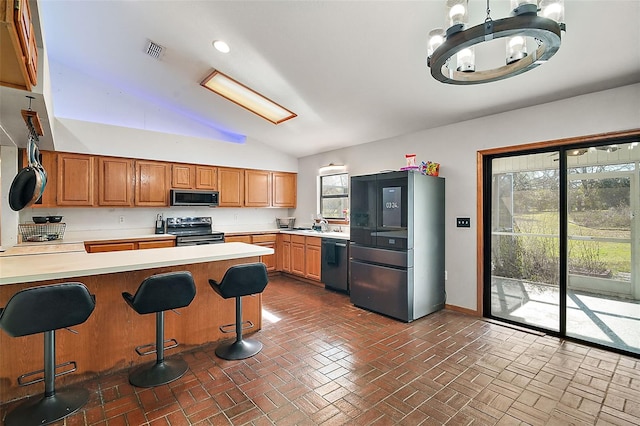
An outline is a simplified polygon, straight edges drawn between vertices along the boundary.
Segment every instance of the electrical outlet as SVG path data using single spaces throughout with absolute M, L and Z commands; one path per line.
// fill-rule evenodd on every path
M 470 218 L 466 217 L 459 217 L 457 218 L 456 219 L 456 226 L 459 227 L 470 228 Z
M 121 223 L 121 224 L 125 222 L 125 217 L 123 216 L 119 216 L 119 223 Z

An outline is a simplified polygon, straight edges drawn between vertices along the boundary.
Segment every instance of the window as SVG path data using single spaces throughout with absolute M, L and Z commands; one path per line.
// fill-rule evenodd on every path
M 326 219 L 345 220 L 348 218 L 349 201 L 349 177 L 346 172 L 341 174 L 329 175 L 320 177 L 320 213 L 322 217 Z

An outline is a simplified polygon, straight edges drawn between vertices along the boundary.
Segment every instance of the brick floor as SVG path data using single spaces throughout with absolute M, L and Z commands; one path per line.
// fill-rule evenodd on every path
M 227 361 L 216 358 L 213 344 L 182 354 L 191 368 L 184 377 L 170 384 L 150 389 L 133 388 L 127 381 L 127 370 L 81 384 L 92 391 L 90 402 L 80 411 L 59 424 L 70 425 L 339 425 L 343 424 L 360 425 L 518 425 L 640 425 L 640 360 L 550 337 L 525 332 L 446 310 L 407 324 L 356 308 L 350 304 L 347 296 L 284 277 L 272 277 L 263 296 L 264 309 L 280 320 L 272 323 L 265 317 L 262 330 L 253 337 L 263 342 L 265 348 L 255 357 L 240 361 Z M 16 403 L 0 407 L 2 418 Z

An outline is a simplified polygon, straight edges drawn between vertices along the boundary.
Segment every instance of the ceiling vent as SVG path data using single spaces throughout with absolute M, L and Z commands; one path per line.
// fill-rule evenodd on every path
M 155 59 L 160 59 L 163 55 L 164 51 L 164 47 L 150 40 L 149 41 L 145 53 L 151 57 Z

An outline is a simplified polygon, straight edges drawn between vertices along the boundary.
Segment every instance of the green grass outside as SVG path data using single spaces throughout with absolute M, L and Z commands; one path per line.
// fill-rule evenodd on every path
M 631 269 L 631 247 L 629 243 L 569 240 L 569 256 L 572 261 L 589 264 L 598 263 L 604 265 L 605 269 L 611 270 L 614 275 L 619 272 L 629 273 Z M 559 235 L 559 218 L 557 212 L 544 212 L 542 213 L 514 215 L 514 221 L 518 228 L 516 232 L 536 234 Z M 599 229 L 589 228 L 570 222 L 568 226 L 569 236 L 578 236 L 606 238 L 630 238 L 630 229 Z M 555 258 L 558 254 L 558 239 L 546 237 L 527 237 L 522 239 L 525 245 L 534 244 L 534 240 L 542 238 L 547 241 L 542 242 L 547 249 L 547 255 Z M 542 241 L 537 241 L 538 245 Z

